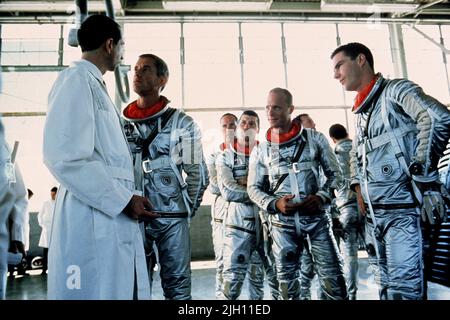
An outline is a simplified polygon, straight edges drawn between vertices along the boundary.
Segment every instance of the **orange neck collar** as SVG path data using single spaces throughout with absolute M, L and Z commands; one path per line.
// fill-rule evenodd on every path
M 359 108 L 370 93 L 374 86 L 378 78 L 378 76 L 375 76 L 368 85 L 361 90 L 356 96 L 354 100 L 354 104 L 352 110 L 352 112 L 354 112 Z
M 150 106 L 143 108 L 139 108 L 137 105 L 137 100 L 129 104 L 126 108 L 124 112 L 124 114 L 127 118 L 134 119 L 142 119 L 150 117 L 156 114 L 162 110 L 167 105 L 169 101 L 166 97 L 162 96 L 160 96 L 160 98 L 158 102 L 151 106 Z
M 274 128 L 269 128 L 269 129 L 266 134 L 266 137 L 268 141 L 276 143 L 283 143 L 288 141 L 298 135 L 301 129 L 301 125 L 296 121 L 292 121 L 292 125 L 290 130 L 288 132 L 280 134 L 281 133 L 274 132 Z

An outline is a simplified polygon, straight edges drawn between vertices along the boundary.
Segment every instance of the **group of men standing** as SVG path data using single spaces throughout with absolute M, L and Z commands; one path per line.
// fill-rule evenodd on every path
M 49 251 L 48 299 L 148 299 L 151 295 L 151 280 L 154 257 L 158 257 L 163 290 L 166 299 L 191 299 L 191 287 L 189 223 L 200 204 L 205 190 L 211 179 L 211 189 L 216 195 L 213 212 L 213 235 L 218 269 L 216 291 L 219 298 L 238 299 L 245 276 L 250 275 L 255 298 L 261 298 L 262 280 L 267 273 L 273 299 L 298 299 L 300 295 L 299 275 L 304 247 L 310 253 L 324 299 L 348 299 L 342 261 L 326 210 L 334 197 L 343 217 L 352 216 L 356 208 L 354 198 L 343 201 L 350 189 L 355 190 L 360 212 L 366 215 L 366 240 L 374 249 L 370 260 L 376 268 L 381 298 L 400 299 L 422 299 L 424 294 L 421 259 L 420 210 L 425 203 L 442 204 L 442 194 L 437 179 L 436 166 L 450 135 L 450 112 L 436 100 L 424 94 L 418 86 L 407 80 L 388 80 L 373 71 L 373 57 L 363 44 L 353 43 L 339 47 L 331 54 L 336 77 L 346 90 L 358 92 L 355 108 L 357 130 L 351 156 L 345 155 L 352 164 L 352 171 L 340 167 L 335 154 L 324 135 L 290 119 L 294 109 L 292 94 L 285 88 L 273 88 L 267 95 L 266 113 L 270 127 L 260 144 L 256 139 L 260 121 L 255 111 L 245 111 L 239 119 L 227 114 L 220 120 L 225 129 L 236 130 L 236 135 L 226 135 L 220 151 L 208 160 L 209 174 L 203 154 L 199 127 L 187 114 L 171 107 L 168 99 L 160 94 L 168 82 L 169 73 L 166 62 L 151 53 L 139 56 L 134 70 L 133 87 L 139 98 L 123 109 L 124 126 L 117 110 L 108 95 L 102 75 L 113 70 L 121 60 L 124 44 L 119 26 L 106 16 L 92 15 L 83 22 L 78 32 L 78 40 L 82 50 L 82 58 L 60 74 L 49 95 L 49 106 L 44 135 L 44 162 L 61 185 L 57 198 Z M 424 217 L 434 217 L 426 209 Z M 347 140 L 344 154 L 349 153 Z

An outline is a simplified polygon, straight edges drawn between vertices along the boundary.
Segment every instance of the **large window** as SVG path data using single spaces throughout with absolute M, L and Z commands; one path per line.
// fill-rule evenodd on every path
M 34 212 L 40 210 L 43 202 L 49 199 L 51 187 L 59 185 L 45 166 L 43 162 L 42 148 L 43 140 L 43 130 L 45 119 L 44 115 L 36 117 L 7 117 L 1 118 L 5 127 L 5 133 L 6 139 L 11 148 L 14 146 L 15 140 L 19 142 L 18 150 L 15 161 L 20 168 L 24 180 L 25 186 L 33 191 L 34 195 L 29 204 L 29 210 Z
M 1 61 L 2 65 L 56 65 L 58 62 L 58 46 L 60 34 L 60 25 L 35 25 L 7 24 L 2 26 L 2 54 Z
M 160 23 L 125 23 L 124 28 L 125 52 L 123 64 L 129 65 L 130 102 L 138 97 L 132 90 L 133 69 L 139 55 L 146 53 L 156 54 L 168 63 L 170 74 L 169 81 L 163 92 L 172 102 L 173 106 L 197 111 L 188 113 L 201 125 L 205 155 L 209 153 L 220 143 L 219 119 L 222 114 L 230 111 L 240 116 L 241 110 L 257 108 L 261 119 L 261 140 L 268 126 L 264 109 L 269 89 L 276 87 L 287 87 L 293 95 L 295 108 L 293 116 L 303 113 L 309 113 L 316 123 L 317 129 L 327 136 L 330 125 L 340 123 L 348 126 L 351 138 L 354 133 L 354 117 L 349 108 L 353 105 L 354 92 L 345 92 L 333 76 L 330 54 L 338 44 L 338 34 L 341 44 L 356 41 L 366 44 L 374 53 L 375 69 L 388 78 L 393 78 L 394 72 L 388 26 L 384 24 L 344 23 L 321 23 L 282 21 L 258 22 L 236 22 Z M 21 70 L 9 70 L 3 73 L 3 89 L 0 98 L 0 112 L 45 112 L 47 108 L 47 96 L 60 68 L 81 57 L 81 49 L 67 46 L 68 25 L 11 24 L 1 26 L 1 37 L 2 43 L 1 62 L 3 66 L 19 66 Z M 36 194 L 31 201 L 31 210 L 38 210 L 55 181 L 42 163 L 42 136 L 45 116 L 25 117 L 23 113 L 21 117 L 4 117 L 7 138 L 11 145 L 16 141 L 20 142 L 18 158 L 26 182 Z M 409 26 L 402 26 L 408 77 L 423 87 L 426 92 L 445 103 L 450 104 L 449 85 L 446 72 L 450 73 L 450 63 L 444 65 L 441 49 Z M 111 97 L 121 107 L 125 105 L 116 98 L 114 73 L 107 72 L 104 76 Z M 439 26 L 417 26 L 436 42 L 440 41 Z M 446 48 L 450 48 L 450 26 L 441 26 Z M 59 52 L 61 34 L 64 38 L 63 51 Z M 208 193 L 203 204 L 210 204 L 212 198 Z
M 56 78 L 57 74 L 56 72 L 6 72 L 2 74 L 3 82 L 2 94 L 0 96 L 0 112 L 45 112 L 47 109 L 47 96 L 53 83 Z
M 445 68 L 443 63 L 442 52 L 440 48 L 415 30 L 408 26 L 403 26 L 402 30 L 404 38 L 405 51 L 408 71 L 408 78 L 422 87 L 426 93 L 434 97 L 444 103 L 449 103 L 450 99 L 447 80 L 445 73 Z M 418 26 L 416 27 L 438 43 L 440 38 L 438 26 Z M 448 41 L 447 47 L 449 47 L 450 41 Z
M 242 101 L 238 43 L 238 28 L 237 24 L 228 24 L 192 23 L 190 24 L 184 24 L 185 62 L 185 95 L 186 99 L 184 107 L 191 108 L 237 107 L 242 106 Z
M 284 66 L 283 68 L 281 37 L 281 25 L 278 23 L 243 23 L 242 28 L 244 59 L 244 84 L 245 104 L 246 108 L 264 107 L 266 103 L 267 92 L 274 87 L 285 87 Z
M 303 106 L 323 106 L 344 105 L 342 89 L 340 85 L 337 81 L 333 79 L 333 70 L 330 55 L 332 51 L 336 46 L 335 24 L 285 24 L 284 27 L 286 39 L 288 70 L 288 81 L 289 89 L 293 95 L 294 99 L 294 104 L 300 108 Z

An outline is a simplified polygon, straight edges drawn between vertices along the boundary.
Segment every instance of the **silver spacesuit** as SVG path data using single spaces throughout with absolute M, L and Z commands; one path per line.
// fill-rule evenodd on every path
M 143 119 L 133 119 L 126 116 L 128 107 L 123 110 L 123 117 L 134 125 L 126 127 L 126 131 L 132 152 L 135 158 L 135 171 L 136 183 L 141 185 L 145 195 L 150 201 L 152 206 L 151 211 L 160 214 L 161 218 L 145 221 L 145 233 L 147 241 L 156 243 L 158 258 L 161 267 L 160 274 L 165 298 L 178 300 L 191 299 L 191 286 L 189 222 L 199 206 L 208 184 L 207 168 L 204 160 L 199 127 L 190 116 L 179 110 L 173 109 L 166 105 L 162 110 L 151 116 Z M 157 134 L 152 141 L 145 140 L 150 136 Z M 186 175 L 186 179 L 182 175 L 182 170 Z
M 335 191 L 336 198 L 334 200 L 336 208 L 338 212 L 338 217 L 342 230 L 344 257 L 344 273 L 346 277 L 347 288 L 350 300 L 355 300 L 358 286 L 358 236 L 361 232 L 361 221 L 357 206 L 356 195 L 350 188 L 350 182 L 351 178 L 350 169 L 350 152 L 352 148 L 352 139 L 344 139 L 337 142 L 334 151 L 340 167 L 344 180 L 342 185 L 338 187 Z
M 223 227 L 225 214 L 227 210 L 227 203 L 220 194 L 220 190 L 217 184 L 217 171 L 215 165 L 216 158 L 223 150 L 223 146 L 222 144 L 220 150 L 215 151 L 207 157 L 206 161 L 209 177 L 209 190 L 214 196 L 214 200 L 211 209 L 211 221 L 213 245 L 215 256 L 216 270 L 215 293 L 217 299 L 223 298 L 223 294 L 221 289 L 222 285 L 223 257 L 222 253 L 223 245 Z
M 215 196 L 211 211 L 211 220 L 213 247 L 215 255 L 216 271 L 215 294 L 216 298 L 220 299 L 224 298 L 222 290 L 223 282 L 222 271 L 223 273 L 223 248 L 224 226 L 225 219 L 228 209 L 229 202 L 225 201 L 221 195 L 217 180 L 217 172 L 215 164 L 217 157 L 224 150 L 225 145 L 221 143 L 220 148 L 209 155 L 206 159 L 209 177 L 209 191 Z M 250 300 L 259 300 L 263 299 L 264 293 L 263 281 L 264 279 L 264 268 L 259 255 L 255 252 L 251 255 L 247 276 L 248 281 L 249 297 Z
M 438 180 L 436 168 L 440 150 L 444 150 L 449 137 L 450 112 L 434 98 L 423 93 L 422 89 L 412 82 L 404 79 L 386 80 L 379 73 L 375 84 L 368 95 L 356 110 L 356 136 L 351 158 L 352 180 L 351 185 L 360 185 L 363 200 L 368 210 L 366 222 L 366 240 L 370 262 L 375 268 L 375 279 L 379 285 L 380 299 L 423 299 L 423 285 L 422 238 L 419 219 L 421 195 L 420 184 L 433 182 Z
M 258 207 L 252 203 L 248 196 L 246 186 L 245 186 L 248 174 L 249 155 L 236 151 L 235 147 L 232 146 L 217 156 L 216 165 L 218 180 L 218 185 L 226 204 L 227 211 L 224 218 L 223 247 L 223 293 L 226 299 L 235 300 L 240 296 L 241 290 L 247 271 L 249 272 L 249 299 L 263 299 L 263 289 L 264 273 L 260 273 L 260 266 L 264 266 L 271 289 L 272 298 L 278 299 L 278 283 L 272 267 L 264 254 L 261 224 Z M 239 183 L 240 180 L 245 180 L 245 183 Z
M 284 142 L 276 143 L 268 140 L 262 143 L 253 151 L 251 156 L 247 190 L 250 198 L 262 209 L 270 213 L 271 230 L 273 241 L 273 251 L 275 256 L 277 276 L 279 282 L 282 299 L 299 299 L 299 288 L 298 273 L 300 266 L 300 256 L 303 250 L 305 238 L 308 234 L 311 244 L 311 252 L 315 262 L 322 290 L 328 299 L 346 299 L 347 295 L 341 257 L 331 230 L 331 226 L 323 208 L 317 212 L 307 212 L 299 211 L 293 215 L 281 214 L 275 207 L 276 200 L 285 195 L 295 195 L 295 201 L 302 201 L 309 195 L 316 195 L 320 197 L 323 203 L 329 203 L 331 199 L 331 189 L 336 187 L 341 179 L 336 159 L 324 135 L 318 132 L 307 129 L 301 129 L 298 134 Z M 323 169 L 325 176 L 329 179 L 321 186 L 319 179 L 319 163 Z M 286 178 L 276 187 L 280 179 L 285 173 Z M 268 190 L 268 184 L 272 191 Z

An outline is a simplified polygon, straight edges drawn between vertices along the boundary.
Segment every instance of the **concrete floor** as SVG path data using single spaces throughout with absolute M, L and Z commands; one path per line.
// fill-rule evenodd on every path
M 42 270 L 31 270 L 27 276 L 21 277 L 17 277 L 12 280 L 8 278 L 6 299 L 10 300 L 46 300 L 46 284 L 47 276 L 40 274 Z M 192 296 L 193 300 L 215 300 L 215 274 L 214 261 L 197 261 L 192 263 Z M 378 300 L 377 290 L 372 275 L 368 266 L 367 259 L 363 255 L 359 260 L 360 264 L 359 273 L 359 281 L 358 300 Z M 428 283 L 428 294 L 429 300 L 450 300 L 450 288 L 432 283 Z M 160 284 L 158 273 L 156 272 L 153 291 L 153 300 L 159 300 L 164 299 L 163 293 Z M 316 293 L 317 283 L 316 278 L 313 282 L 312 299 L 316 299 Z M 245 282 L 242 292 L 241 299 L 247 299 L 247 285 Z M 265 283 L 265 299 L 269 299 L 269 288 Z

